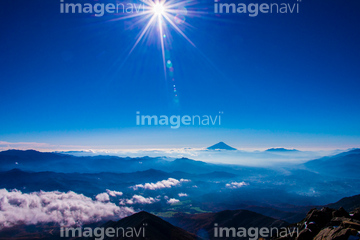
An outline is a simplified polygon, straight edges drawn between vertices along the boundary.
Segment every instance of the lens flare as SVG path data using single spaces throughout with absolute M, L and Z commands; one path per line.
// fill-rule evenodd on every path
M 114 19 L 111 21 L 122 20 L 132 18 L 136 18 L 140 19 L 135 23 L 143 26 L 141 31 L 129 53 L 129 56 L 132 52 L 144 38 L 157 38 L 160 43 L 163 62 L 164 73 L 166 78 L 166 71 L 167 67 L 166 60 L 166 51 L 165 53 L 166 46 L 172 45 L 171 29 L 184 38 L 193 46 L 195 47 L 195 45 L 178 26 L 180 24 L 184 25 L 185 19 L 185 15 L 190 14 L 195 12 L 188 11 L 186 7 L 187 7 L 196 3 L 191 0 L 180 1 L 174 0 L 154 0 L 156 1 L 148 0 L 143 0 L 144 6 L 143 10 L 127 16 Z
M 184 32 L 187 28 L 192 27 L 186 20 L 188 18 L 195 17 L 199 17 L 207 13 L 205 12 L 190 10 L 192 5 L 195 5 L 197 0 L 141 0 L 144 4 L 142 10 L 129 15 L 111 20 L 112 21 L 122 20 L 136 18 L 133 22 L 133 26 L 136 26 L 141 29 L 135 40 L 135 42 L 124 61 L 125 62 L 136 47 L 147 39 L 147 46 L 155 42 L 160 46 L 161 50 L 163 70 L 165 82 L 169 78 L 171 82 L 170 89 L 172 90 L 174 104 L 179 105 L 179 94 L 178 90 L 175 86 L 174 69 L 174 64 L 170 57 L 170 49 L 172 49 L 173 38 L 171 33 L 175 33 L 181 36 L 191 45 L 197 49 L 195 45 Z

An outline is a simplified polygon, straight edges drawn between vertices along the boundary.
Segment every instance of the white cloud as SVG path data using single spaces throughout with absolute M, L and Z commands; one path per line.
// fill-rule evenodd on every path
M 0 189 L 0 226 L 11 226 L 21 222 L 28 224 L 33 224 L 51 222 L 67 225 L 71 225 L 110 219 L 117 220 L 134 213 L 133 208 L 119 207 L 114 204 L 115 203 L 95 201 L 90 198 L 80 194 L 70 191 L 66 193 L 57 191 L 47 192 L 39 191 L 41 192 L 23 193 L 17 190 L 9 191 L 5 189 Z
M 108 189 L 106 191 L 108 192 L 106 193 L 113 197 L 120 196 L 124 195 L 122 194 L 124 193 L 116 191 L 112 191 Z
M 73 150 L 85 149 L 89 148 L 89 146 L 85 146 L 67 145 L 53 145 L 48 143 L 28 142 L 12 142 L 0 141 L 0 151 L 12 149 L 25 150 L 35 149 L 39 151 L 53 151 L 66 150 L 64 151 Z
M 97 201 L 105 202 L 110 201 L 109 195 L 106 193 L 101 193 L 99 194 L 95 197 Z
M 190 182 L 192 180 L 186 179 L 180 179 L 180 182 Z
M 40 149 L 49 147 L 52 146 L 46 143 L 27 142 L 19 142 L 11 143 L 13 142 L 0 141 L 0 150 L 15 149 L 35 149 L 33 148 Z
M 157 183 L 150 183 L 140 184 L 133 186 L 129 187 L 135 190 L 137 190 L 140 188 L 146 189 L 149 190 L 156 190 L 160 189 L 169 188 L 180 185 L 183 182 L 190 182 L 190 180 L 186 179 L 182 179 L 178 180 L 173 178 L 169 178 L 169 179 L 156 182 Z
M 189 195 L 185 193 L 179 193 L 178 196 L 181 197 L 187 197 Z
M 169 198 L 171 199 L 167 200 L 167 203 L 170 204 L 174 204 L 180 202 L 180 200 L 173 198 Z
M 95 197 L 97 201 L 105 202 L 110 201 L 110 196 L 114 197 L 118 196 L 122 196 L 123 194 L 122 192 L 114 191 L 112 191 L 108 189 L 106 189 L 106 192 L 102 193 L 99 194 Z
M 135 195 L 130 199 L 124 199 L 120 200 L 120 205 L 130 204 L 128 205 L 137 204 L 152 204 L 156 202 L 160 201 L 160 199 L 156 198 L 155 199 L 151 197 L 146 198 L 140 195 Z
M 238 189 L 236 188 L 241 188 L 241 187 L 249 185 L 248 183 L 244 182 L 232 182 L 225 185 L 227 188 Z

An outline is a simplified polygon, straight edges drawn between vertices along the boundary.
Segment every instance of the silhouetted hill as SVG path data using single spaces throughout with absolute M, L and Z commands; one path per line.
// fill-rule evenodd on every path
M 104 240 L 120 240 L 124 239 L 143 240 L 147 239 L 152 240 L 194 240 L 199 239 L 195 235 L 188 232 L 178 227 L 176 227 L 162 219 L 152 214 L 143 211 L 122 219 L 116 222 L 110 221 L 103 225 L 104 229 L 111 228 L 116 229 L 121 228 L 126 229 L 131 228 L 137 231 L 142 230 L 138 236 L 134 237 L 119 236 L 117 237 L 105 237 Z
M 354 209 L 360 208 L 360 195 L 354 195 L 356 196 L 347 197 L 343 198 L 337 202 L 330 204 L 326 205 L 327 207 L 337 209 L 341 207 L 343 207 L 345 210 L 350 212 L 356 210 Z
M 214 224 L 217 223 L 219 227 L 234 227 L 236 230 L 240 227 L 248 228 L 252 227 L 256 227 L 260 228 L 265 227 L 269 228 L 274 227 L 278 227 L 278 228 L 287 226 L 289 224 L 287 222 L 279 220 L 256 213 L 251 211 L 245 210 L 227 210 L 216 213 L 211 213 L 195 214 L 191 215 L 187 214 L 178 214 L 168 220 L 176 225 L 192 233 L 208 237 L 207 239 L 249 239 L 236 237 L 224 238 L 214 237 Z M 206 232 L 200 233 L 205 230 Z
M 93 229 L 97 227 L 106 229 L 111 228 L 118 229 L 125 229 L 125 232 L 119 231 L 119 237 L 105 237 L 104 240 L 126 240 L 124 239 L 138 240 L 202 240 L 194 235 L 180 228 L 175 226 L 156 216 L 143 211 L 117 221 L 111 221 L 104 223 L 99 223 L 87 224 L 83 226 L 84 228 L 89 227 Z M 39 239 L 43 240 L 74 239 L 95 239 L 95 237 L 77 237 L 73 238 L 65 237 L 60 237 L 60 226 L 53 223 L 46 224 L 28 225 L 23 224 L 0 230 L 0 240 L 10 240 L 8 239 L 17 240 L 32 240 Z M 135 237 L 129 237 L 131 232 L 124 233 L 130 228 L 134 230 L 133 235 Z M 138 233 L 136 237 L 135 231 Z
M 237 149 L 230 146 L 223 142 L 220 142 L 207 148 L 209 150 L 237 150 Z
M 251 205 L 247 206 L 241 206 L 241 209 L 247 210 L 261 214 L 270 217 L 277 219 L 278 219 L 291 223 L 297 222 L 303 219 L 304 215 L 313 207 L 309 206 L 310 207 L 304 206 L 293 206 L 293 209 L 288 210 L 288 211 L 276 209 L 276 208 L 268 206 L 258 206 Z

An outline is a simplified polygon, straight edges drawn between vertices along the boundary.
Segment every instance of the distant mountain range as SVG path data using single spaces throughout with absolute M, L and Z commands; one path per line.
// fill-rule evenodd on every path
M 213 145 L 207 148 L 209 150 L 237 150 L 237 149 L 230 146 L 223 142 L 219 142 L 219 143 Z
M 91 197 L 96 194 L 100 193 L 107 189 L 124 189 L 125 191 L 129 191 L 128 187 L 137 184 L 161 181 L 169 178 L 182 179 L 180 178 L 191 179 L 195 185 L 197 181 L 202 181 L 205 179 L 210 179 L 220 181 L 225 179 L 230 180 L 236 177 L 235 174 L 224 172 L 212 172 L 204 174 L 191 174 L 178 171 L 170 173 L 153 169 L 128 173 L 112 173 L 108 172 L 98 173 L 62 173 L 46 171 L 44 172 L 28 172 L 17 169 L 15 169 L 8 171 L 0 172 L 0 188 L 13 189 L 17 189 L 23 192 L 46 191 L 53 191 L 55 190 L 64 192 L 71 191 L 79 192 Z
M 277 148 L 272 148 L 265 150 L 268 152 L 299 152 L 299 150 L 293 149 Z
M 335 155 L 336 156 L 324 157 L 319 159 L 306 162 L 304 165 L 307 169 L 323 174 L 337 176 L 341 176 L 345 178 L 353 178 L 359 176 L 360 162 L 360 149 L 354 149 L 347 152 L 345 152 Z
M 45 153 L 32 150 L 25 151 L 13 150 L 0 152 L 0 188 L 12 189 L 16 188 L 25 192 L 44 190 L 49 191 L 55 190 L 64 191 L 72 190 L 83 193 L 89 196 L 102 192 L 108 188 L 125 189 L 134 184 L 152 183 L 170 178 L 183 179 L 191 179 L 193 187 L 181 190 L 192 193 L 191 198 L 196 200 L 209 203 L 209 209 L 213 211 L 214 207 L 223 206 L 223 208 L 216 210 L 233 209 L 246 201 L 253 201 L 249 205 L 264 206 L 262 202 L 274 203 L 280 200 L 284 203 L 291 202 L 295 205 L 311 205 L 322 204 L 327 201 L 333 201 L 341 197 L 356 194 L 360 186 L 358 170 L 360 166 L 360 151 L 355 149 L 332 157 L 323 158 L 298 165 L 293 165 L 289 168 L 283 167 L 266 168 L 207 163 L 186 158 L 172 159 L 157 157 L 125 158 L 113 156 L 95 156 L 77 157 L 65 154 L 55 153 Z M 221 197 L 215 197 L 211 193 L 221 191 Z M 243 182 L 247 183 L 238 189 L 235 185 Z M 225 200 L 235 198 L 232 202 Z M 231 183 L 235 184 L 232 189 Z M 217 203 L 211 205 L 210 202 Z M 226 184 L 230 184 L 227 188 Z
M 46 153 L 29 150 L 24 151 L 20 150 L 10 150 L 6 151 L 0 152 L 0 171 L 7 171 L 15 168 L 27 171 L 50 171 L 68 173 L 75 173 L 73 172 L 86 173 L 113 172 L 129 172 L 143 171 L 151 169 L 155 169 L 168 172 L 181 171 L 197 174 L 206 173 L 210 173 L 216 171 L 232 171 L 233 167 L 222 165 L 217 165 L 193 160 L 186 158 L 181 158 L 173 160 L 160 157 L 145 157 L 137 158 L 110 156 L 86 156 L 78 157 L 66 154 L 54 153 Z

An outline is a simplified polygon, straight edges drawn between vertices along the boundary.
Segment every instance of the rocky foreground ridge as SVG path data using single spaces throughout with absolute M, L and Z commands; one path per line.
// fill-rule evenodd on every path
M 314 209 L 310 210 L 307 214 L 306 218 L 302 221 L 296 224 L 291 225 L 291 227 L 299 227 L 299 236 L 290 236 L 290 235 L 278 238 L 276 240 L 360 240 L 360 208 L 358 208 L 353 211 L 349 213 L 343 208 L 341 207 L 337 210 L 327 207 L 320 209 L 322 210 Z

